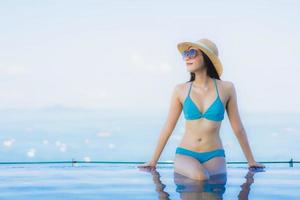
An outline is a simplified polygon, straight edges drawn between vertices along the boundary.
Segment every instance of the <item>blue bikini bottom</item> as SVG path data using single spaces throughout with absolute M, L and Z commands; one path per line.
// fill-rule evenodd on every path
M 190 150 L 185 148 L 179 147 L 177 147 L 176 150 L 176 154 L 181 154 L 189 156 L 191 156 L 196 159 L 201 163 L 203 163 L 215 157 L 225 157 L 225 153 L 224 149 L 217 149 L 210 151 L 202 152 L 198 152 Z

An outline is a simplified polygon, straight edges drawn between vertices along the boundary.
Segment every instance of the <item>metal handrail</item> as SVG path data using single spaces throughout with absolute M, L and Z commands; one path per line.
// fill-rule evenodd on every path
M 22 164 L 66 164 L 72 164 L 72 166 L 77 163 L 82 163 L 87 164 L 91 163 L 102 164 L 142 164 L 146 162 L 138 161 L 82 161 L 73 159 L 70 161 L 30 161 L 10 162 L 0 162 L 0 165 L 13 164 L 13 165 Z M 300 161 L 294 161 L 292 158 L 288 161 L 262 161 L 258 163 L 270 163 L 274 164 L 283 163 L 288 163 L 290 167 L 293 167 L 293 164 L 296 163 L 300 163 Z M 246 164 L 249 162 L 241 161 L 228 161 L 227 164 Z M 175 162 L 171 161 L 160 161 L 162 162 L 157 162 L 157 164 L 172 164 Z

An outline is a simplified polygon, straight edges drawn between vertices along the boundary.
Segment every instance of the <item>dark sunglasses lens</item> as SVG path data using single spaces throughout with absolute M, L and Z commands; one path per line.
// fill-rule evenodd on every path
M 185 50 L 182 54 L 183 59 L 184 59 L 189 55 L 189 51 L 187 50 Z
M 193 49 L 189 49 L 191 50 L 185 50 L 182 54 L 183 59 L 186 59 L 188 57 L 194 58 L 197 54 L 197 50 Z
M 196 56 L 197 52 L 195 49 L 191 49 L 190 52 L 190 57 L 192 57 L 192 58 Z

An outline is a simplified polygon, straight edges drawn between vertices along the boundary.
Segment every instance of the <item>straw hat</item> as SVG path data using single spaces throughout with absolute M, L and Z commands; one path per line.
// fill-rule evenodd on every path
M 218 73 L 219 77 L 221 77 L 223 70 L 222 64 L 219 58 L 218 57 L 218 50 L 216 45 L 211 40 L 204 38 L 194 42 L 181 42 L 177 44 L 177 47 L 181 54 L 182 54 L 184 50 L 186 50 L 191 46 L 195 47 L 203 51 L 209 58 L 213 64 L 216 69 L 217 73 Z

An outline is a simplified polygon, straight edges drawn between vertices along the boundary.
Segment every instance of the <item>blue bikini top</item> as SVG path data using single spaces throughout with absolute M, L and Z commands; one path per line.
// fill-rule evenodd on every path
M 219 95 L 215 78 L 214 80 L 213 78 L 217 94 L 217 96 L 216 98 L 209 108 L 203 113 L 198 109 L 196 105 L 193 101 L 190 96 L 190 93 L 192 85 L 193 82 L 191 82 L 189 90 L 188 95 L 185 100 L 183 105 L 183 109 L 184 115 L 186 120 L 194 120 L 202 118 L 205 118 L 209 120 L 216 121 L 220 121 L 224 119 L 224 113 L 225 111 L 224 106 L 219 96 Z

